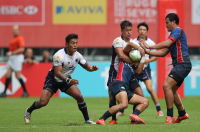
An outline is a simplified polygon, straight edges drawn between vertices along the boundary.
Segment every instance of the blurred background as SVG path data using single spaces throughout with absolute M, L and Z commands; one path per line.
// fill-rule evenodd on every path
M 125 19 L 131 21 L 133 25 L 133 39 L 137 37 L 137 24 L 144 21 L 149 25 L 148 37 L 156 43 L 158 43 L 166 39 L 168 35 L 166 31 L 164 20 L 166 14 L 172 12 L 177 13 L 180 17 L 181 22 L 180 27 L 183 28 L 186 33 L 188 42 L 190 58 L 191 58 L 193 65 L 192 71 L 184 82 L 181 93 L 182 97 L 187 96 L 193 96 L 200 95 L 199 85 L 200 81 L 200 46 L 199 42 L 200 32 L 200 0 L 118 0 L 0 0 L 0 83 L 0 92 L 4 90 L 5 76 L 6 71 L 5 66 L 8 59 L 6 55 L 12 35 L 12 26 L 16 24 L 20 26 L 20 34 L 24 37 L 26 49 L 31 48 L 36 61 L 39 62 L 43 59 L 44 50 L 49 52 L 50 60 L 56 51 L 65 46 L 65 36 L 71 33 L 75 33 L 79 35 L 79 39 L 78 50 L 84 57 L 88 61 L 92 64 L 97 64 L 100 68 L 99 72 L 89 73 L 78 67 L 72 77 L 80 80 L 79 86 L 84 96 L 89 97 L 103 97 L 107 96 L 107 88 L 106 84 L 108 76 L 108 72 L 111 59 L 112 50 L 111 49 L 113 40 L 121 35 L 120 26 L 120 22 Z M 43 85 L 44 79 L 48 71 L 51 67 L 51 62 L 48 63 L 24 64 L 22 72 L 24 81 L 26 82 L 27 88 L 30 93 L 30 96 L 39 96 Z M 161 58 L 165 62 L 161 64 L 156 62 L 151 63 L 154 90 L 159 94 L 163 93 L 161 85 L 163 83 L 157 81 L 157 75 L 167 76 L 168 70 L 167 64 L 171 63 L 168 56 L 167 59 Z M 22 91 L 18 83 L 13 75 L 12 80 L 12 84 L 7 91 L 8 95 L 17 97 L 20 96 Z M 141 84 L 145 95 L 149 96 L 148 92 L 145 89 L 144 84 Z M 59 91 L 55 96 L 68 97 Z M 164 66 L 164 71 L 157 71 L 158 67 Z M 164 98 L 161 94 L 159 97 Z

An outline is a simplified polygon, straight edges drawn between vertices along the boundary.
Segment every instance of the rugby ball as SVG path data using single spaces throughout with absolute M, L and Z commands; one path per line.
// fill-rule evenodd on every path
M 131 60 L 135 61 L 139 61 L 141 59 L 141 55 L 139 50 L 133 50 L 129 53 L 129 58 L 130 56 Z

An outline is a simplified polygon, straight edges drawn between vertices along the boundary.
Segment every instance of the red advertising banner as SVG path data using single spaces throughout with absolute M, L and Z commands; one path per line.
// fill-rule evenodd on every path
M 52 66 L 52 63 L 41 63 L 39 64 L 23 64 L 22 73 L 22 79 L 24 80 L 28 93 L 30 94 L 29 97 L 39 97 L 42 91 L 44 84 L 45 78 L 49 70 Z M 8 98 L 9 97 L 21 97 L 23 91 L 19 82 L 15 77 L 14 71 L 12 74 L 12 82 L 7 91 Z M 4 91 L 5 85 L 4 85 L 6 77 L 5 76 L 7 70 L 6 68 L 6 64 L 4 64 L 0 63 L 0 93 Z M 58 97 L 58 91 L 55 95 L 54 93 L 54 97 Z
M 157 37 L 156 26 L 157 3 L 156 0 L 100 0 L 93 2 L 95 0 L 75 0 L 76 2 L 64 0 L 45 0 L 45 25 L 26 25 L 22 23 L 18 23 L 21 25 L 20 30 L 21 35 L 25 38 L 25 47 L 55 47 L 59 48 L 65 46 L 65 38 L 67 34 L 71 33 L 75 33 L 79 35 L 79 47 L 90 47 L 111 48 L 112 42 L 115 38 L 121 35 L 120 22 L 125 19 L 130 20 L 133 24 L 133 33 L 132 38 L 137 38 L 137 24 L 142 21 L 146 21 L 149 27 L 148 37 L 155 41 Z M 37 13 L 44 11 L 43 4 L 43 0 L 28 0 L 8 0 L 4 1 L 1 1 L 0 6 L 10 5 L 12 2 L 15 7 L 19 7 L 19 11 L 22 12 L 21 6 L 23 6 L 23 9 L 30 5 L 33 5 L 39 9 Z M 0 26 L 0 47 L 8 47 L 8 45 L 12 36 L 11 26 Z M 6 21 L 23 21 L 26 17 L 19 18 L 19 15 L 15 14 L 16 15 L 7 15 Z M 33 20 L 37 21 L 39 17 L 35 17 L 36 14 L 31 16 L 27 16 L 32 18 L 26 20 Z M 31 9 L 32 13 L 37 9 Z M 0 13 L 0 17 L 3 17 Z
M 158 42 L 160 42 L 164 41 L 168 38 L 169 34 L 169 33 L 166 28 L 165 22 L 165 18 L 167 14 L 172 13 L 177 13 L 180 19 L 179 26 L 179 27 L 184 28 L 184 14 L 183 10 L 184 6 L 184 0 L 167 0 L 169 1 L 163 0 L 158 0 Z M 172 64 L 172 60 L 170 56 L 170 54 L 169 54 L 165 57 L 158 57 L 157 64 L 157 85 L 157 93 L 159 98 L 164 98 L 163 84 L 166 78 L 170 72 L 173 67 Z M 178 90 L 178 94 L 179 93 L 181 97 L 184 97 L 184 84 L 182 84 Z
M 0 25 L 5 26 L 16 24 L 23 25 L 32 25 L 30 26 L 37 25 L 44 25 L 45 4 L 45 0 L 25 0 L 27 1 L 21 0 L 5 0 L 7 1 L 1 0 L 0 3 Z

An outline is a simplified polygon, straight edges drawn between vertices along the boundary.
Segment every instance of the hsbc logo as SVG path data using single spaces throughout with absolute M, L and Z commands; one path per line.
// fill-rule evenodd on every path
M 25 6 L 25 7 L 21 5 L 16 6 L 10 5 L 4 5 L 0 6 L 0 15 L 24 15 L 22 14 L 30 15 L 34 15 L 38 12 L 38 8 L 36 6 L 32 5 Z

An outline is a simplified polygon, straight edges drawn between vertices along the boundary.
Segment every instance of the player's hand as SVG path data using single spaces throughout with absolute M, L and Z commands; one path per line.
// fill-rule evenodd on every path
M 79 84 L 78 80 L 74 79 L 71 79 L 70 82 L 71 85 L 74 85 Z
M 138 61 L 135 61 L 129 65 L 132 66 L 134 65 L 135 67 L 139 67 L 138 66 L 140 62 Z
M 99 69 L 97 65 L 93 65 L 92 67 L 92 71 L 100 70 Z
M 149 49 L 149 45 L 144 41 L 146 40 L 141 39 L 140 42 L 141 43 L 143 44 L 145 48 Z
M 140 50 L 141 56 L 145 56 L 145 50 L 142 48 L 140 48 Z
M 140 42 L 139 43 L 139 44 L 144 50 L 146 54 L 149 54 L 150 50 L 147 50 L 145 46 Z
M 7 56 L 11 56 L 12 54 L 12 52 L 10 51 L 6 53 Z

